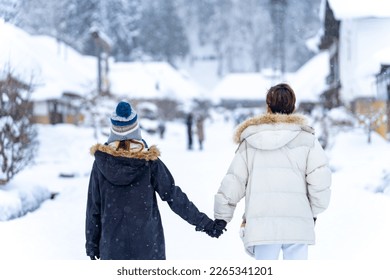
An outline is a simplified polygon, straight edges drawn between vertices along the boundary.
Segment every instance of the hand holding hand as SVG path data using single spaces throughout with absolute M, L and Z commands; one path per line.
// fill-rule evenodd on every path
M 223 233 L 223 231 L 226 231 L 226 228 L 227 222 L 223 220 L 217 219 L 216 219 L 212 225 L 212 228 L 208 230 L 206 230 L 206 233 L 211 237 L 215 238 L 219 238 Z

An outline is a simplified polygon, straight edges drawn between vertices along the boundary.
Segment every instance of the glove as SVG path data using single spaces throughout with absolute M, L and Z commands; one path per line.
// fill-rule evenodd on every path
M 206 230 L 206 234 L 207 234 L 211 237 L 215 238 L 219 238 L 223 233 L 224 229 L 226 232 L 226 228 L 227 222 L 223 220 L 216 219 L 213 224 L 213 225 L 212 229 L 208 230 Z
M 225 230 L 226 232 L 226 228 L 227 222 L 225 220 L 217 219 L 214 221 L 214 225 L 215 229 L 220 230 Z
M 195 229 L 197 231 L 206 232 L 213 229 L 214 223 L 213 221 L 209 219 L 210 220 L 206 223 L 207 224 L 203 226 L 197 225 Z

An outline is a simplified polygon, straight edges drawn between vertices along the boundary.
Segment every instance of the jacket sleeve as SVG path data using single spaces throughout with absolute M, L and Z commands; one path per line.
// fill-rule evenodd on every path
M 330 197 L 331 191 L 330 192 L 331 180 L 331 173 L 330 169 L 328 165 L 328 161 L 325 153 L 317 139 L 316 138 L 314 145 L 310 150 L 308 155 L 306 173 L 306 180 L 307 184 L 308 196 L 311 206 L 313 217 L 317 217 L 317 215 L 325 210 L 328 206 L 330 201 Z
M 206 224 L 213 222 L 207 215 L 199 211 L 197 207 L 189 200 L 186 194 L 182 191 L 180 187 L 176 186 L 173 177 L 168 169 L 162 161 L 159 159 L 153 163 L 152 168 L 151 181 L 154 188 L 159 195 L 162 200 L 168 203 L 169 207 L 178 215 L 192 225 L 194 225 L 201 229 L 205 228 Z
M 101 233 L 101 205 L 99 184 L 96 163 L 94 163 L 91 173 L 88 190 L 87 204 L 86 211 L 86 252 L 88 256 L 100 256 L 99 245 Z
M 228 169 L 227 173 L 222 180 L 219 190 L 215 196 L 214 205 L 214 215 L 215 219 L 221 219 L 227 222 L 231 221 L 237 204 L 245 195 L 248 178 L 248 168 L 247 163 L 245 157 L 245 149 L 244 145 L 241 145 L 235 155 Z

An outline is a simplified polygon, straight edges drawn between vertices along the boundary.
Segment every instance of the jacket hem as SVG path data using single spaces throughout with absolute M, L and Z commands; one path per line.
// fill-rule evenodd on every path
M 244 245 L 246 253 L 253 257 L 254 257 L 254 247 L 257 245 L 276 244 L 300 244 L 315 245 L 315 241 L 301 240 L 263 240 L 259 241 L 245 242 Z

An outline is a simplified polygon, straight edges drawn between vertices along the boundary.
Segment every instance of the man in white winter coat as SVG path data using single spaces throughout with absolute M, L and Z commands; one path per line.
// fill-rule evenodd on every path
M 328 161 L 324 151 L 314 135 L 314 130 L 306 124 L 305 116 L 293 113 L 295 109 L 295 93 L 288 84 L 278 84 L 270 89 L 267 94 L 267 100 L 268 113 L 263 115 L 246 120 L 238 126 L 235 136 L 235 141 L 240 145 L 215 197 L 215 217 L 222 226 L 231 221 L 237 203 L 245 196 L 245 210 L 242 234 L 244 245 L 248 253 L 258 259 L 278 259 L 281 250 L 285 259 L 308 259 L 308 245 L 315 244 L 315 237 L 314 228 L 317 215 L 325 210 L 328 206 L 330 198 L 331 173 L 328 165 Z

